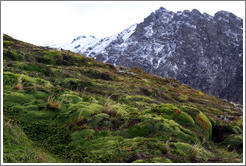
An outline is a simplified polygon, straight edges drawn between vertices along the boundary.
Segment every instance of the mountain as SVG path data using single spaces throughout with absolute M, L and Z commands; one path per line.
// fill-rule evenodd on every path
M 242 105 L 228 102 L 194 89 L 173 79 L 160 77 L 150 74 L 139 68 L 131 68 L 114 66 L 108 63 L 104 63 L 67 50 L 59 50 L 37 46 L 17 40 L 5 34 L 3 40 L 3 131 L 3 163 L 10 163 L 148 163 L 188 163 L 192 162 L 207 163 L 243 163 L 243 112 Z
M 224 11 L 217 12 L 213 17 L 205 13 L 203 15 L 197 10 L 178 12 L 176 13 L 168 11 L 164 8 L 160 8 L 151 14 L 140 23 L 132 26 L 124 31 L 120 33 L 104 39 L 79 38 L 75 39 L 72 43 L 59 47 L 66 49 L 92 57 L 102 62 L 106 62 L 117 66 L 136 67 L 140 67 L 149 73 L 164 77 L 168 77 L 173 78 L 196 89 L 199 89 L 208 94 L 239 103 L 243 104 L 243 20 L 231 13 Z M 87 41 L 90 41 L 89 45 Z

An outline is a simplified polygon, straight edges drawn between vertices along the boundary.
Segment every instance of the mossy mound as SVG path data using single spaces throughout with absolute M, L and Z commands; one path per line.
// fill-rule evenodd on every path
M 171 104 L 162 104 L 158 106 L 153 109 L 153 112 L 157 113 L 157 114 L 162 116 L 167 119 L 171 119 L 177 122 L 178 123 L 188 125 L 193 125 L 195 123 L 193 119 L 186 113 L 182 111 L 177 107 Z

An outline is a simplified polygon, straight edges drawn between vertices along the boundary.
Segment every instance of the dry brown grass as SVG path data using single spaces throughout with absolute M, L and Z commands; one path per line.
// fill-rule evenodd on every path
M 53 97 L 49 97 L 47 101 L 46 106 L 47 109 L 51 109 L 56 110 L 61 108 L 61 102 L 57 100 L 56 101 Z
M 23 85 L 20 83 L 18 83 L 15 87 L 16 90 L 23 90 Z
M 23 90 L 22 80 L 22 76 L 20 76 L 18 80 L 18 82 L 15 86 L 15 89 L 18 90 Z
M 189 158 L 190 160 L 194 160 L 198 157 L 199 151 L 199 145 L 195 144 L 195 146 L 194 144 L 189 153 Z

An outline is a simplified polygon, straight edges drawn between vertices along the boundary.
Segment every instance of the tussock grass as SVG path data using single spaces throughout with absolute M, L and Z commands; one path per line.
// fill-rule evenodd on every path
M 57 110 L 61 108 L 61 102 L 55 99 L 54 97 L 50 96 L 49 96 L 46 104 L 46 108 L 48 109 Z
M 18 82 L 15 87 L 16 90 L 23 90 L 22 79 L 23 81 L 23 75 L 21 75 L 18 80 Z

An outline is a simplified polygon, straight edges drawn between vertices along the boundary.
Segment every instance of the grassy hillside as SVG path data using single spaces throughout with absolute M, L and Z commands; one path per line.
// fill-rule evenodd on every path
M 118 67 L 102 63 L 90 58 L 64 50 L 57 50 L 37 46 L 16 40 L 4 34 L 3 49 L 3 95 L 4 135 L 3 150 L 4 162 L 60 162 L 127 163 L 131 162 L 136 163 L 219 162 L 242 162 L 243 136 L 242 105 L 230 103 L 191 88 L 172 79 L 159 77 L 149 74 L 138 68 L 132 68 Z

